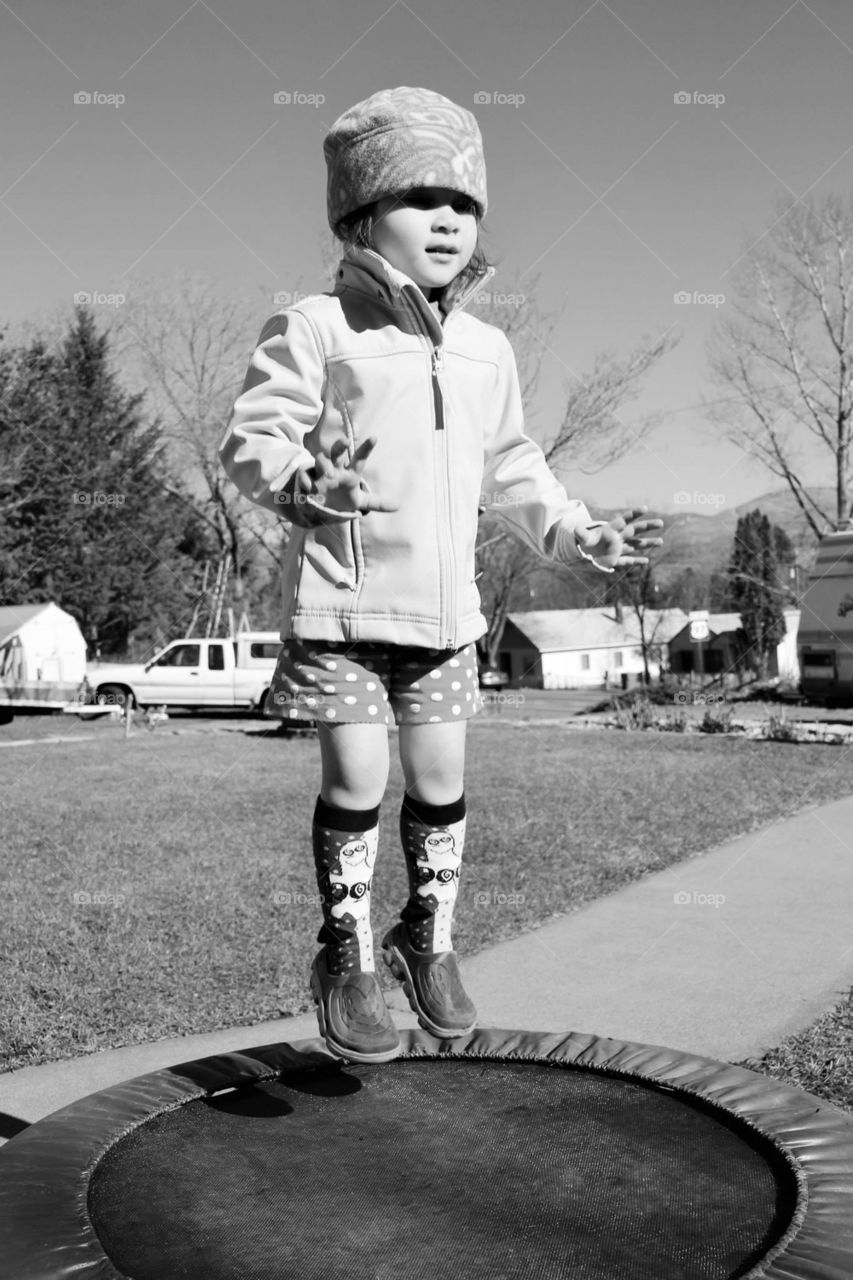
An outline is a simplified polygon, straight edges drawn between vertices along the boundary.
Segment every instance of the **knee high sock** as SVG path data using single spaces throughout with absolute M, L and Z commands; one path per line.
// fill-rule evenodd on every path
M 316 876 L 321 895 L 324 921 L 316 940 L 326 945 L 326 959 L 329 973 L 338 976 L 349 971 L 374 972 L 373 940 L 370 919 L 370 889 L 377 850 L 379 806 L 366 810 L 348 810 L 329 805 L 318 796 L 314 813 L 312 834 Z
M 453 804 L 437 806 L 420 801 L 406 793 L 400 814 L 400 831 L 409 879 L 409 898 L 400 918 L 406 923 L 412 945 L 419 951 L 439 952 L 452 950 L 451 923 L 459 882 L 461 860 L 464 842 L 466 806 L 464 794 Z

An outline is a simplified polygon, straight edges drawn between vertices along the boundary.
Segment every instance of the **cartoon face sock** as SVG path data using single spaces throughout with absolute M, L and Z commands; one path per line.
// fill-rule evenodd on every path
M 316 940 L 325 944 L 327 969 L 331 975 L 339 976 L 348 972 L 374 972 L 373 940 L 370 919 L 370 891 L 378 841 L 379 806 L 363 811 L 344 809 L 327 804 L 318 796 L 314 812 L 312 835 L 316 876 L 323 902 L 324 921 Z
M 419 801 L 406 792 L 400 814 L 400 831 L 409 879 L 409 899 L 400 916 L 406 924 L 412 946 L 422 952 L 440 952 L 452 950 L 451 922 L 458 889 L 465 830 L 466 810 L 464 793 L 455 803 L 438 806 Z

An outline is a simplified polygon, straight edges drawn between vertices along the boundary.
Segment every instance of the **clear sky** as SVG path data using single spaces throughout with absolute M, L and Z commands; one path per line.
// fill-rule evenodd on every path
M 538 432 L 560 413 L 562 387 L 603 348 L 626 354 L 644 335 L 681 334 L 681 343 L 658 367 L 625 421 L 656 411 L 665 416 L 649 445 L 597 476 L 562 475 L 571 493 L 608 506 L 637 501 L 672 509 L 676 492 L 691 496 L 687 509 L 708 512 L 708 495 L 733 506 L 776 486 L 769 474 L 713 435 L 700 402 L 725 393 L 709 380 L 705 342 L 726 302 L 677 304 L 674 294 L 728 295 L 733 265 L 767 228 L 778 204 L 852 189 L 853 6 L 846 0 L 563 0 L 190 0 L 0 0 L 0 108 L 4 122 L 0 185 L 0 321 L 14 325 L 72 307 L 75 293 L 126 294 L 134 279 L 170 276 L 180 267 L 209 274 L 229 293 L 325 289 L 325 133 L 343 109 L 381 88 L 404 84 L 430 86 L 476 111 L 483 132 L 488 170 L 487 246 L 499 269 L 494 290 L 522 289 L 539 272 L 538 302 L 546 312 L 569 300 L 545 363 L 534 415 Z

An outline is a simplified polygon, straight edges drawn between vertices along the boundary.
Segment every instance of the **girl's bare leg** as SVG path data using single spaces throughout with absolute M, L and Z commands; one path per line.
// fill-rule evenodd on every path
M 447 805 L 457 801 L 463 792 L 466 737 L 466 720 L 432 724 L 401 724 L 399 730 L 399 749 L 407 793 L 415 799 L 431 805 Z
M 318 723 L 322 762 L 321 798 L 329 805 L 352 810 L 364 810 L 373 808 L 380 804 L 387 785 L 389 766 L 388 732 L 384 724 L 363 723 L 330 725 L 326 723 Z

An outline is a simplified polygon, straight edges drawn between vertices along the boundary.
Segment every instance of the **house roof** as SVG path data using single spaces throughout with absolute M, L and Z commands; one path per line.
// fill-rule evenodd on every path
M 741 628 L 742 622 L 740 613 L 734 612 L 726 612 L 722 613 L 708 613 L 708 626 L 712 635 L 717 636 L 726 633 L 735 632 Z M 793 608 L 785 608 L 783 612 L 787 632 L 796 631 L 801 610 Z M 687 627 L 689 623 L 688 619 L 681 630 Z
M 710 637 L 714 637 L 738 631 L 741 627 L 741 615 L 735 612 L 713 613 L 708 612 L 707 619 Z M 684 624 L 673 635 L 670 639 L 675 639 L 688 630 L 690 623 L 689 617 L 685 616 Z
M 612 609 L 543 610 L 509 614 L 509 619 L 539 652 L 548 652 L 602 648 L 616 648 L 628 645 L 635 646 L 641 644 L 639 623 L 632 609 L 623 606 L 623 622 L 615 622 Z M 645 630 L 647 643 L 665 644 L 687 624 L 688 614 L 681 609 L 646 609 L 645 614 Z
M 48 602 L 0 607 L 0 645 L 18 631 L 23 626 L 46 609 L 57 607 Z

